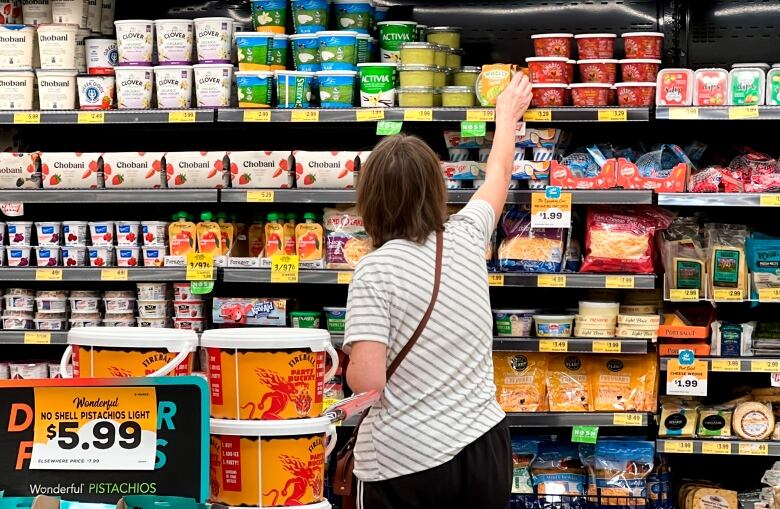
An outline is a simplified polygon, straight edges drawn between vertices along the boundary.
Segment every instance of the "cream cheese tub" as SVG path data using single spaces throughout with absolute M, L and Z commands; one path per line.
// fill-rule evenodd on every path
M 233 68 L 232 64 L 197 64 L 193 66 L 194 72 L 194 79 L 196 90 L 197 107 L 226 107 L 230 105 L 230 100 Z
M 192 363 L 198 340 L 197 334 L 192 331 L 178 330 L 146 330 L 128 327 L 71 330 L 68 334 L 68 346 L 62 358 L 60 365 L 62 376 L 68 378 L 67 369 L 73 359 L 73 378 L 142 377 L 146 376 L 189 375 L 192 371 Z
M 190 65 L 165 65 L 154 67 L 157 102 L 157 107 L 163 109 L 186 109 L 191 108 L 193 76 L 193 67 Z
M 37 72 L 38 90 L 40 110 L 66 110 L 75 109 L 76 101 L 76 82 L 77 70 L 47 70 L 39 69 Z
M 75 52 L 76 50 L 76 37 L 78 30 L 78 25 L 72 24 L 50 24 L 48 25 L 40 25 L 37 30 L 40 65 L 42 69 L 76 69 L 76 64 Z
M 115 77 L 112 75 L 104 76 L 77 76 L 77 85 L 79 96 L 79 106 L 81 110 L 105 110 L 110 109 L 114 106 L 115 86 Z
M 89 37 L 85 39 L 85 50 L 87 73 L 91 75 L 109 75 L 114 74 L 114 69 L 118 64 L 118 52 L 116 39 L 105 37 Z
M 192 52 L 194 36 L 192 20 L 180 19 L 159 19 L 155 21 L 158 59 L 159 65 L 183 65 L 192 63 Z
M 231 49 L 233 28 L 233 24 L 231 18 L 221 17 L 206 17 L 194 19 L 194 26 L 196 37 L 196 45 L 197 61 L 202 64 L 216 63 L 227 64 L 231 63 Z
M 154 78 L 154 67 L 131 66 L 115 68 L 117 95 L 117 105 L 118 109 L 147 109 L 151 107 Z
M 26 25 L 35 25 L 48 24 L 52 23 L 52 8 L 50 0 L 22 0 L 22 6 L 23 20 Z
M 328 509 L 330 505 L 324 498 L 325 461 L 336 445 L 336 429 L 325 416 L 314 419 L 303 419 L 298 421 L 260 422 L 251 422 L 214 419 L 210 420 L 210 458 L 211 488 L 210 501 L 232 507 L 248 506 L 261 508 L 287 506 L 294 506 L 304 509 Z
M 338 367 L 338 356 L 330 341 L 330 336 L 327 331 L 315 329 L 275 328 L 206 330 L 201 338 L 201 347 L 206 349 L 208 358 L 207 370 L 211 387 L 211 416 L 217 418 L 255 420 L 270 420 L 299 419 L 319 416 L 323 408 L 323 383 L 334 375 Z M 325 374 L 326 352 L 331 361 L 331 369 Z
M 154 35 L 154 22 L 150 20 L 123 20 L 115 22 L 118 49 L 119 65 L 129 65 L 148 66 L 152 64 L 153 45 Z
M 33 42 L 36 36 L 36 32 L 34 28 L 30 26 L 20 25 L 0 25 L 0 69 L 22 69 L 31 68 L 33 64 Z
M 33 96 L 34 74 L 31 70 L 20 70 L 18 71 L 0 71 L 0 109 L 5 110 L 31 110 L 33 107 Z
M 88 3 L 83 0 L 50 0 L 52 16 L 52 22 L 58 24 L 74 24 L 84 28 L 88 28 Z

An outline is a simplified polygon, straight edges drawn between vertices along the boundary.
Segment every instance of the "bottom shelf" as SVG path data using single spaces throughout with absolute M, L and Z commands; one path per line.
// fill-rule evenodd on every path
M 657 439 L 657 452 L 671 454 L 701 454 L 755 456 L 780 456 L 780 441 L 753 441 L 702 439 L 679 439 Z

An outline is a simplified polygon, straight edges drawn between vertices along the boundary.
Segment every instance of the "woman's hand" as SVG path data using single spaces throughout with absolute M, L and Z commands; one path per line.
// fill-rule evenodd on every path
M 514 129 L 515 124 L 519 122 L 530 104 L 532 95 L 531 92 L 532 88 L 528 78 L 523 72 L 516 72 L 507 88 L 501 93 L 497 99 L 496 110 L 496 119 L 497 127 L 505 127 L 508 123 Z

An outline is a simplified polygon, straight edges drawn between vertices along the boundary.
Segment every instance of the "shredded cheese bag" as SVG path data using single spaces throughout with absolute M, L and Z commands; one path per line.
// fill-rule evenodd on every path
M 590 390 L 588 379 L 587 363 L 580 356 L 568 354 L 566 355 L 554 355 L 550 357 L 547 379 L 548 402 L 550 411 L 557 412 L 587 412 L 592 410 Z
M 494 366 L 494 377 L 497 390 L 497 399 L 502 409 L 506 412 L 534 412 L 546 410 L 546 389 L 545 380 L 547 376 L 547 358 L 546 354 L 532 353 L 494 352 L 493 356 Z
M 593 410 L 617 412 L 628 411 L 647 411 L 649 379 L 654 378 L 655 360 L 654 356 L 635 357 L 593 356 L 588 358 L 588 370 L 593 400 Z
M 564 230 L 547 228 L 531 228 L 531 218 L 529 210 L 524 207 L 515 206 L 509 209 L 504 215 L 501 221 L 500 227 L 503 237 L 498 250 L 498 255 L 500 270 L 505 271 L 540 272 L 560 272 L 562 263 L 564 248 Z

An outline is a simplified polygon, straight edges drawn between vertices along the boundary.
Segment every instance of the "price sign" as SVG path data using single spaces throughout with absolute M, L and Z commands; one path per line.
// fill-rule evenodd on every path
M 758 106 L 733 106 L 728 108 L 729 119 L 732 120 L 759 118 L 759 110 Z
M 399 134 L 401 131 L 403 123 L 395 121 L 378 121 L 377 124 L 376 134 L 382 136 L 389 136 Z
M 115 387 L 107 388 L 95 387 L 83 388 L 37 387 L 34 392 L 35 404 L 35 426 L 30 469 L 63 470 L 154 470 L 157 445 L 157 401 L 155 389 L 146 387 Z
M 371 121 L 377 121 L 385 119 L 385 112 L 383 108 L 371 108 L 369 109 L 358 109 L 356 112 L 356 121 L 360 122 Z
M 621 342 L 617 341 L 601 340 L 594 340 L 593 342 L 592 351 L 595 353 L 621 353 Z
M 491 109 L 469 109 L 466 113 L 466 120 L 469 121 L 491 122 L 495 121 L 495 110 Z
M 62 269 L 36 269 L 36 281 L 61 281 L 63 278 L 63 273 Z
M 764 443 L 739 443 L 738 448 L 738 453 L 741 455 L 745 455 L 764 456 L 768 455 L 768 444 Z
M 523 121 L 528 122 L 552 122 L 552 111 L 548 109 L 530 109 L 525 112 L 523 117 Z
M 319 122 L 319 110 L 303 109 L 294 109 L 291 113 L 291 122 Z
M 271 122 L 271 110 L 266 110 L 259 109 L 255 110 L 245 110 L 243 116 L 243 122 Z
M 566 275 L 541 274 L 537 276 L 537 287 L 556 288 L 566 288 Z
M 297 255 L 290 255 L 278 254 L 272 256 L 271 269 L 271 283 L 297 283 L 298 281 L 299 260 Z
M 761 194 L 759 198 L 759 205 L 762 207 L 780 207 L 780 194 Z
M 182 110 L 178 111 L 173 111 L 169 112 L 169 117 L 168 119 L 169 123 L 188 123 L 196 121 L 196 111 L 186 110 Z
M 663 452 L 668 453 L 693 454 L 693 442 L 691 441 L 667 440 L 663 442 Z
M 353 272 L 349 271 L 351 272 L 339 272 L 337 275 L 337 283 L 340 284 L 351 284 L 353 276 Z
M 572 201 L 571 193 L 562 193 L 558 187 L 550 186 L 543 192 L 536 192 L 532 194 L 531 209 L 531 228 L 569 228 L 571 225 L 571 215 Z
M 731 454 L 731 444 L 722 442 L 710 441 L 703 441 L 701 448 L 703 454 L 712 454 L 727 455 Z
M 744 295 L 743 290 L 739 289 L 727 289 L 719 288 L 713 290 L 713 297 L 716 302 L 740 302 L 744 301 Z
M 618 426 L 643 426 L 643 418 L 642 414 L 615 413 L 613 417 L 613 425 Z
M 404 121 L 420 121 L 429 122 L 433 120 L 433 111 L 430 109 L 413 108 L 411 109 L 406 109 L 404 112 Z
M 738 360 L 712 359 L 711 364 L 711 371 L 716 372 L 737 372 L 741 371 L 741 362 Z
M 758 288 L 758 302 L 780 302 L 780 288 Z
M 51 332 L 39 332 L 27 331 L 24 335 L 24 344 L 51 344 Z
M 694 360 L 692 364 L 681 364 L 680 359 L 669 359 L 667 364 L 666 387 L 666 394 L 671 395 L 696 396 L 707 396 L 708 362 L 700 360 Z
M 628 121 L 627 109 L 600 109 L 597 114 L 599 122 L 605 121 L 609 122 L 612 121 Z
M 586 426 L 573 426 L 572 431 L 571 442 L 595 444 L 597 440 L 599 428 L 596 426 Z
M 486 122 L 464 121 L 461 124 L 461 137 L 484 137 L 486 134 Z
M 545 353 L 559 353 L 568 351 L 568 341 L 564 340 L 539 340 L 539 351 Z
M 780 372 L 780 360 L 750 360 L 751 368 L 751 372 L 765 373 L 769 373 Z
M 186 279 L 189 281 L 208 281 L 214 279 L 214 265 L 213 254 L 209 253 L 188 253 L 186 261 Z
M 504 275 L 502 274 L 488 274 L 488 285 L 491 286 L 504 286 Z
M 635 288 L 635 281 L 634 276 L 605 276 L 605 284 L 606 288 L 623 289 L 631 289 Z
M 691 302 L 700 300 L 699 293 L 699 289 L 670 289 L 670 300 L 673 302 Z
M 270 203 L 274 202 L 275 196 L 275 192 L 270 190 L 268 191 L 248 191 L 246 197 L 247 203 Z
M 14 113 L 13 120 L 14 124 L 41 124 L 41 114 L 38 112 L 23 112 L 21 113 Z
M 101 124 L 105 123 L 105 113 L 101 111 L 97 112 L 79 112 L 77 118 L 77 124 Z
M 101 281 L 128 281 L 128 269 L 124 268 L 114 268 L 112 269 L 101 269 Z
M 674 120 L 693 120 L 698 119 L 699 115 L 699 109 L 696 107 L 673 107 L 669 109 L 669 119 Z

